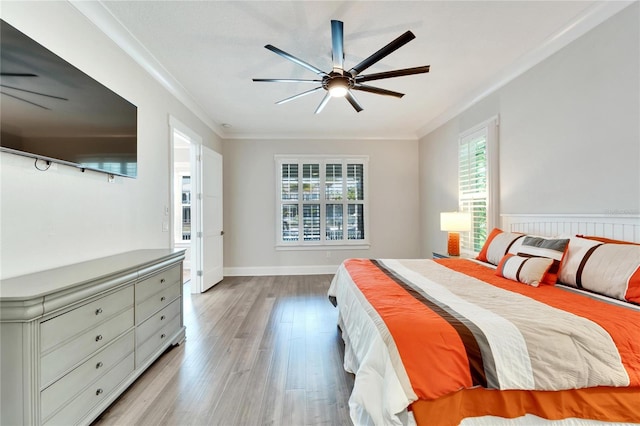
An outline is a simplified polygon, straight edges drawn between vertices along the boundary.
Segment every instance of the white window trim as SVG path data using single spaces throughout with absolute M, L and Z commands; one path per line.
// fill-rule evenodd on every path
M 275 208 L 276 212 L 275 217 L 276 242 L 275 247 L 277 251 L 284 250 L 347 250 L 370 249 L 369 220 L 369 184 L 368 165 L 369 157 L 360 155 L 275 155 Z M 298 163 L 300 172 L 302 174 L 302 163 L 319 163 L 321 168 L 320 183 L 321 192 L 319 201 L 321 212 L 320 233 L 321 241 L 303 241 L 290 242 L 282 240 L 281 219 L 281 207 L 283 203 L 281 199 L 281 164 L 286 163 Z M 326 204 L 334 204 L 335 201 L 324 199 L 325 181 L 325 164 L 333 162 L 346 163 L 353 162 L 363 164 L 364 200 L 359 201 L 354 204 L 364 204 L 364 226 L 365 238 L 361 240 L 326 240 L 326 220 L 325 216 Z M 302 211 L 300 211 L 300 226 L 302 223 Z M 343 175 L 346 181 L 346 168 Z M 344 231 L 346 236 L 347 229 L 345 226 Z M 346 215 L 346 211 L 342 214 Z
M 458 148 L 462 140 L 478 132 L 485 131 L 487 136 L 487 219 L 487 236 L 493 228 L 500 226 L 499 189 L 499 116 L 496 115 L 466 130 L 459 135 Z M 458 177 L 460 171 L 458 161 Z

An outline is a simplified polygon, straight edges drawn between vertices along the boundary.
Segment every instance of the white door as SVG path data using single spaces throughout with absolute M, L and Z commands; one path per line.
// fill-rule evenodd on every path
M 200 250 L 194 250 L 198 255 L 198 267 L 196 271 L 196 285 L 192 287 L 192 292 L 204 292 L 223 279 L 223 213 L 222 156 L 209 148 L 200 145 L 200 153 L 197 158 L 195 172 L 201 177 L 197 191 L 196 216 L 197 230 L 195 242 Z

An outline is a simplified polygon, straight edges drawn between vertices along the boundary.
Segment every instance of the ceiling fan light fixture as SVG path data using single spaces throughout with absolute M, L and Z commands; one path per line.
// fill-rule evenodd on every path
M 320 90 L 326 90 L 325 95 L 315 111 L 317 115 L 325 106 L 331 98 L 345 98 L 357 112 L 364 110 L 355 97 L 353 91 L 361 91 L 398 98 L 402 98 L 405 94 L 364 84 L 369 81 L 420 74 L 429 72 L 430 65 L 374 73 L 364 75 L 360 74 L 416 37 L 411 31 L 407 31 L 350 69 L 345 71 L 344 64 L 344 39 L 343 22 L 336 20 L 331 20 L 332 58 L 332 71 L 326 72 L 270 44 L 265 45 L 265 48 L 294 63 L 316 74 L 321 79 L 253 79 L 254 82 L 275 82 L 308 83 L 316 85 L 314 88 L 279 101 L 275 104 L 282 104 Z
M 349 83 L 347 78 L 332 78 L 327 84 L 327 89 L 331 97 L 345 97 L 349 89 Z

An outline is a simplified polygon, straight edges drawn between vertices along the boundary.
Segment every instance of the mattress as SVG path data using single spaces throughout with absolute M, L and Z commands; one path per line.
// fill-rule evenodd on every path
M 420 424 L 456 424 L 470 419 L 491 416 L 514 418 L 529 414 L 552 420 L 567 418 L 640 423 L 640 312 L 550 286 L 531 287 L 496 276 L 494 270 L 474 262 L 460 259 L 424 260 L 397 260 L 349 259 L 341 265 L 329 288 L 329 295 L 337 300 L 340 326 L 345 342 L 344 368 L 356 375 L 349 403 L 353 424 L 408 424 L 415 420 Z

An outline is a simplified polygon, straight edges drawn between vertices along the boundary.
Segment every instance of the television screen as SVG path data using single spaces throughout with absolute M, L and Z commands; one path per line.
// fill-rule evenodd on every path
M 128 177 L 137 177 L 137 107 L 42 46 L 4 21 L 0 20 L 1 33 L 0 38 L 0 150 L 12 153 Z

